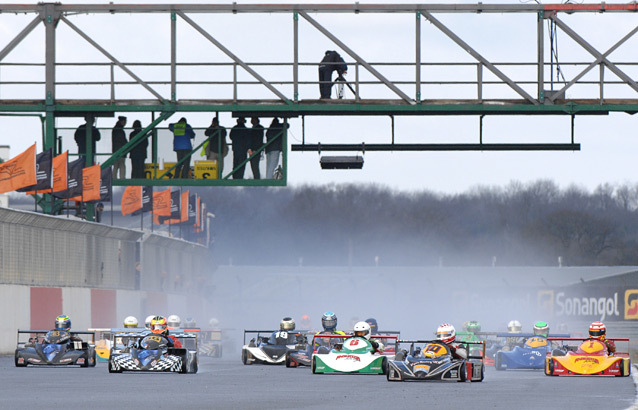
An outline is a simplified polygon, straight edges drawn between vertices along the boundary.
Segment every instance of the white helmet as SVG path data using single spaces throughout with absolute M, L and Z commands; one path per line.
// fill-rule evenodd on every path
M 155 316 L 156 315 L 150 315 L 146 317 L 145 322 L 145 328 L 150 330 L 151 326 L 151 322 Z
M 371 330 L 370 326 L 367 322 L 362 321 L 358 322 L 354 325 L 353 333 L 354 332 L 354 337 L 363 337 L 369 340 L 370 338 Z
M 168 328 L 176 329 L 181 327 L 181 318 L 177 315 L 170 315 L 167 319 L 167 324 Z
M 436 334 L 436 339 L 441 341 L 445 343 L 450 343 L 454 341 L 456 334 L 454 326 L 447 323 L 445 323 L 440 325 L 437 329 Z
M 512 333 L 521 333 L 522 329 L 522 327 L 521 323 L 517 320 L 513 320 L 509 322 L 507 326 L 509 332 Z
M 209 326 L 213 329 L 217 329 L 219 325 L 219 321 L 215 318 L 211 318 L 209 321 Z
M 125 318 L 123 324 L 124 328 L 137 328 L 138 326 L 138 319 L 133 316 L 129 316 Z

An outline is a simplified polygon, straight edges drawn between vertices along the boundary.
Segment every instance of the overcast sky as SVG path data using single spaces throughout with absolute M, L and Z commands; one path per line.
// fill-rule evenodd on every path
M 290 185 L 334 183 L 378 183 L 402 190 L 430 190 L 446 193 L 460 192 L 479 185 L 505 185 L 512 181 L 528 182 L 543 178 L 555 180 L 562 188 L 574 183 L 590 190 L 603 183 L 637 183 L 635 156 L 638 152 L 637 117 L 622 113 L 605 116 L 576 117 L 575 139 L 581 146 L 581 152 L 473 152 L 365 153 L 363 170 L 337 171 L 320 170 L 318 153 L 289 153 L 289 180 Z M 219 15 L 190 15 L 194 20 L 246 62 L 292 62 L 292 16 L 285 14 Z M 313 14 L 314 18 L 369 62 L 414 62 L 414 16 L 409 14 L 389 15 Z M 93 15 L 73 16 L 69 19 L 122 62 L 169 62 L 169 16 L 161 15 Z M 536 17 L 532 14 L 513 15 L 437 14 L 439 19 L 490 61 L 534 62 L 536 58 Z M 532 142 L 570 143 L 570 117 L 490 116 L 484 119 L 483 142 Z M 396 143 L 478 143 L 478 116 L 449 117 L 396 117 Z M 306 122 L 306 141 L 328 143 L 390 142 L 391 130 L 389 117 L 307 117 Z M 559 17 L 603 53 L 635 26 L 635 15 L 628 13 L 564 15 Z M 228 58 L 183 21 L 178 19 L 178 58 L 180 62 L 229 62 Z M 422 62 L 474 62 L 473 58 L 423 19 L 422 24 Z M 12 157 L 37 140 L 40 150 L 41 132 L 40 120 L 33 118 L 0 117 L 0 145 L 10 145 Z M 106 62 L 106 58 L 61 22 L 58 27 L 57 62 Z M 300 18 L 300 61 L 314 63 L 321 59 L 325 50 L 337 49 L 331 41 Z M 4 62 L 44 62 L 44 31 L 41 25 L 6 58 Z M 475 86 L 423 86 L 421 98 L 476 98 Z M 34 17 L 0 14 L 0 48 L 4 47 Z M 559 59 L 563 62 L 592 62 L 593 58 L 564 34 L 559 32 Z M 424 68 L 422 79 L 475 81 L 476 76 L 473 70 L 444 68 Z M 177 98 L 232 98 L 230 87 L 180 87 Z M 58 98 L 108 98 L 109 87 L 84 87 L 58 87 Z M 231 79 L 229 68 L 183 68 L 179 72 L 180 79 Z M 62 68 L 58 70 L 58 81 L 98 78 L 109 79 L 106 69 L 93 70 Z M 0 98 L 43 98 L 43 87 L 0 86 Z M 0 80 L 14 80 L 27 78 L 43 81 L 43 69 L 1 67 Z M 611 61 L 634 62 L 638 39 L 632 38 L 609 56 Z M 255 67 L 268 80 L 292 80 L 290 68 Z M 413 80 L 413 69 L 380 67 L 378 71 L 395 80 Z M 212 114 L 176 113 L 171 122 L 185 115 L 194 127 L 208 127 Z M 362 98 L 394 98 L 393 94 L 382 87 L 361 85 Z M 240 98 L 275 98 L 263 87 L 247 86 L 240 89 Z M 117 88 L 116 96 L 120 98 L 152 98 L 138 86 Z M 502 68 L 513 79 L 533 81 L 537 78 L 534 69 Z M 606 88 L 607 98 L 636 98 L 636 92 L 623 85 Z M 167 79 L 167 70 L 132 67 L 133 71 L 144 79 Z M 598 87 L 577 87 L 568 92 L 568 97 L 597 98 Z M 485 89 L 484 98 L 519 98 L 511 91 L 502 87 Z M 292 119 L 288 143 L 300 143 L 302 136 L 301 119 Z M 317 85 L 300 87 L 300 99 L 318 99 Z M 305 67 L 300 70 L 301 81 L 317 81 L 316 67 Z M 130 126 L 135 118 L 146 124 L 151 120 L 148 114 L 128 114 Z M 59 119 L 58 127 L 76 127 L 81 121 L 73 119 Z M 170 160 L 174 158 L 168 137 L 160 154 Z M 110 148 L 110 132 L 104 132 L 100 152 Z M 229 113 L 222 113 L 221 124 L 229 127 L 235 124 Z M 115 119 L 98 119 L 98 127 L 111 128 Z M 580 70 L 563 65 L 568 80 Z M 400 85 L 401 90 L 414 97 L 414 85 Z M 285 94 L 292 97 L 292 86 L 276 85 Z M 633 78 L 638 77 L 638 68 L 622 67 Z M 75 142 L 65 138 L 64 147 L 76 152 Z M 162 95 L 170 96 L 168 87 L 154 86 Z M 526 91 L 536 96 L 535 85 L 525 85 Z M 595 68 L 587 78 L 596 80 L 600 72 Z M 373 78 L 362 69 L 361 80 Z M 546 61 L 549 61 L 549 42 L 546 37 Z M 128 75 L 118 72 L 117 79 L 128 80 Z M 347 78 L 354 82 L 354 71 L 351 67 Z M 68 1 L 63 4 L 84 4 L 89 2 Z M 117 4 L 139 4 L 135 1 L 122 1 Z M 268 117 L 261 122 L 266 126 L 271 122 Z M 614 78 L 607 69 L 605 78 Z M 250 79 L 250 75 L 240 74 L 240 78 Z M 201 132 L 195 142 L 204 140 Z M 483 3 L 519 3 L 484 1 Z M 353 60 L 342 53 L 347 62 Z

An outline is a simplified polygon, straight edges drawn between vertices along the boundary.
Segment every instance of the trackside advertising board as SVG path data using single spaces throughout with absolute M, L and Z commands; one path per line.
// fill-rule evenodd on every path
M 566 320 L 615 321 L 638 320 L 638 288 L 587 286 L 573 286 L 563 288 L 539 290 L 537 296 L 537 307 L 539 312 L 555 319 Z

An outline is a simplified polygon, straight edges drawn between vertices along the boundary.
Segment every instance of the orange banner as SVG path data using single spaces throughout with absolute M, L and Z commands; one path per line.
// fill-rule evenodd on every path
M 189 200 L 189 191 L 186 191 L 182 193 L 181 202 L 181 217 L 180 222 L 187 222 L 189 218 L 188 206 Z
M 130 214 L 142 208 L 142 186 L 127 186 L 123 194 L 122 198 L 121 207 L 122 215 Z
M 201 212 L 201 199 L 198 195 L 197 197 L 196 202 L 196 221 L 194 225 L 195 228 L 199 228 L 200 226 L 201 220 L 200 222 Z
M 71 201 L 79 201 L 86 202 L 97 201 L 101 200 L 100 189 L 101 168 L 100 165 L 95 165 L 82 169 L 83 184 L 82 187 L 82 195 L 70 198 Z
M 0 165 L 0 193 L 4 193 L 14 191 L 18 189 L 28 187 L 37 183 L 36 172 L 36 145 L 34 144 L 20 155 L 5 162 Z
M 60 192 L 64 191 L 68 188 L 67 179 L 68 151 L 54 157 L 53 160 L 53 192 Z
M 153 192 L 153 214 L 159 216 L 164 216 L 171 217 L 171 192 L 170 188 L 169 188 L 161 192 Z M 159 225 L 159 218 L 157 223 Z

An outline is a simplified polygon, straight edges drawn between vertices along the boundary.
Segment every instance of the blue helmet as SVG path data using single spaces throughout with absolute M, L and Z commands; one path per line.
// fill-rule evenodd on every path
M 374 318 L 370 318 L 365 320 L 369 325 L 371 330 L 371 334 L 377 334 L 378 332 L 378 327 L 377 320 Z
M 329 331 L 336 330 L 337 324 L 337 316 L 332 312 L 325 312 L 322 317 L 321 321 L 323 327 L 325 331 Z
M 62 330 L 67 331 L 71 329 L 71 322 L 70 318 L 66 315 L 60 315 L 56 317 L 55 322 L 55 329 L 58 330 Z

